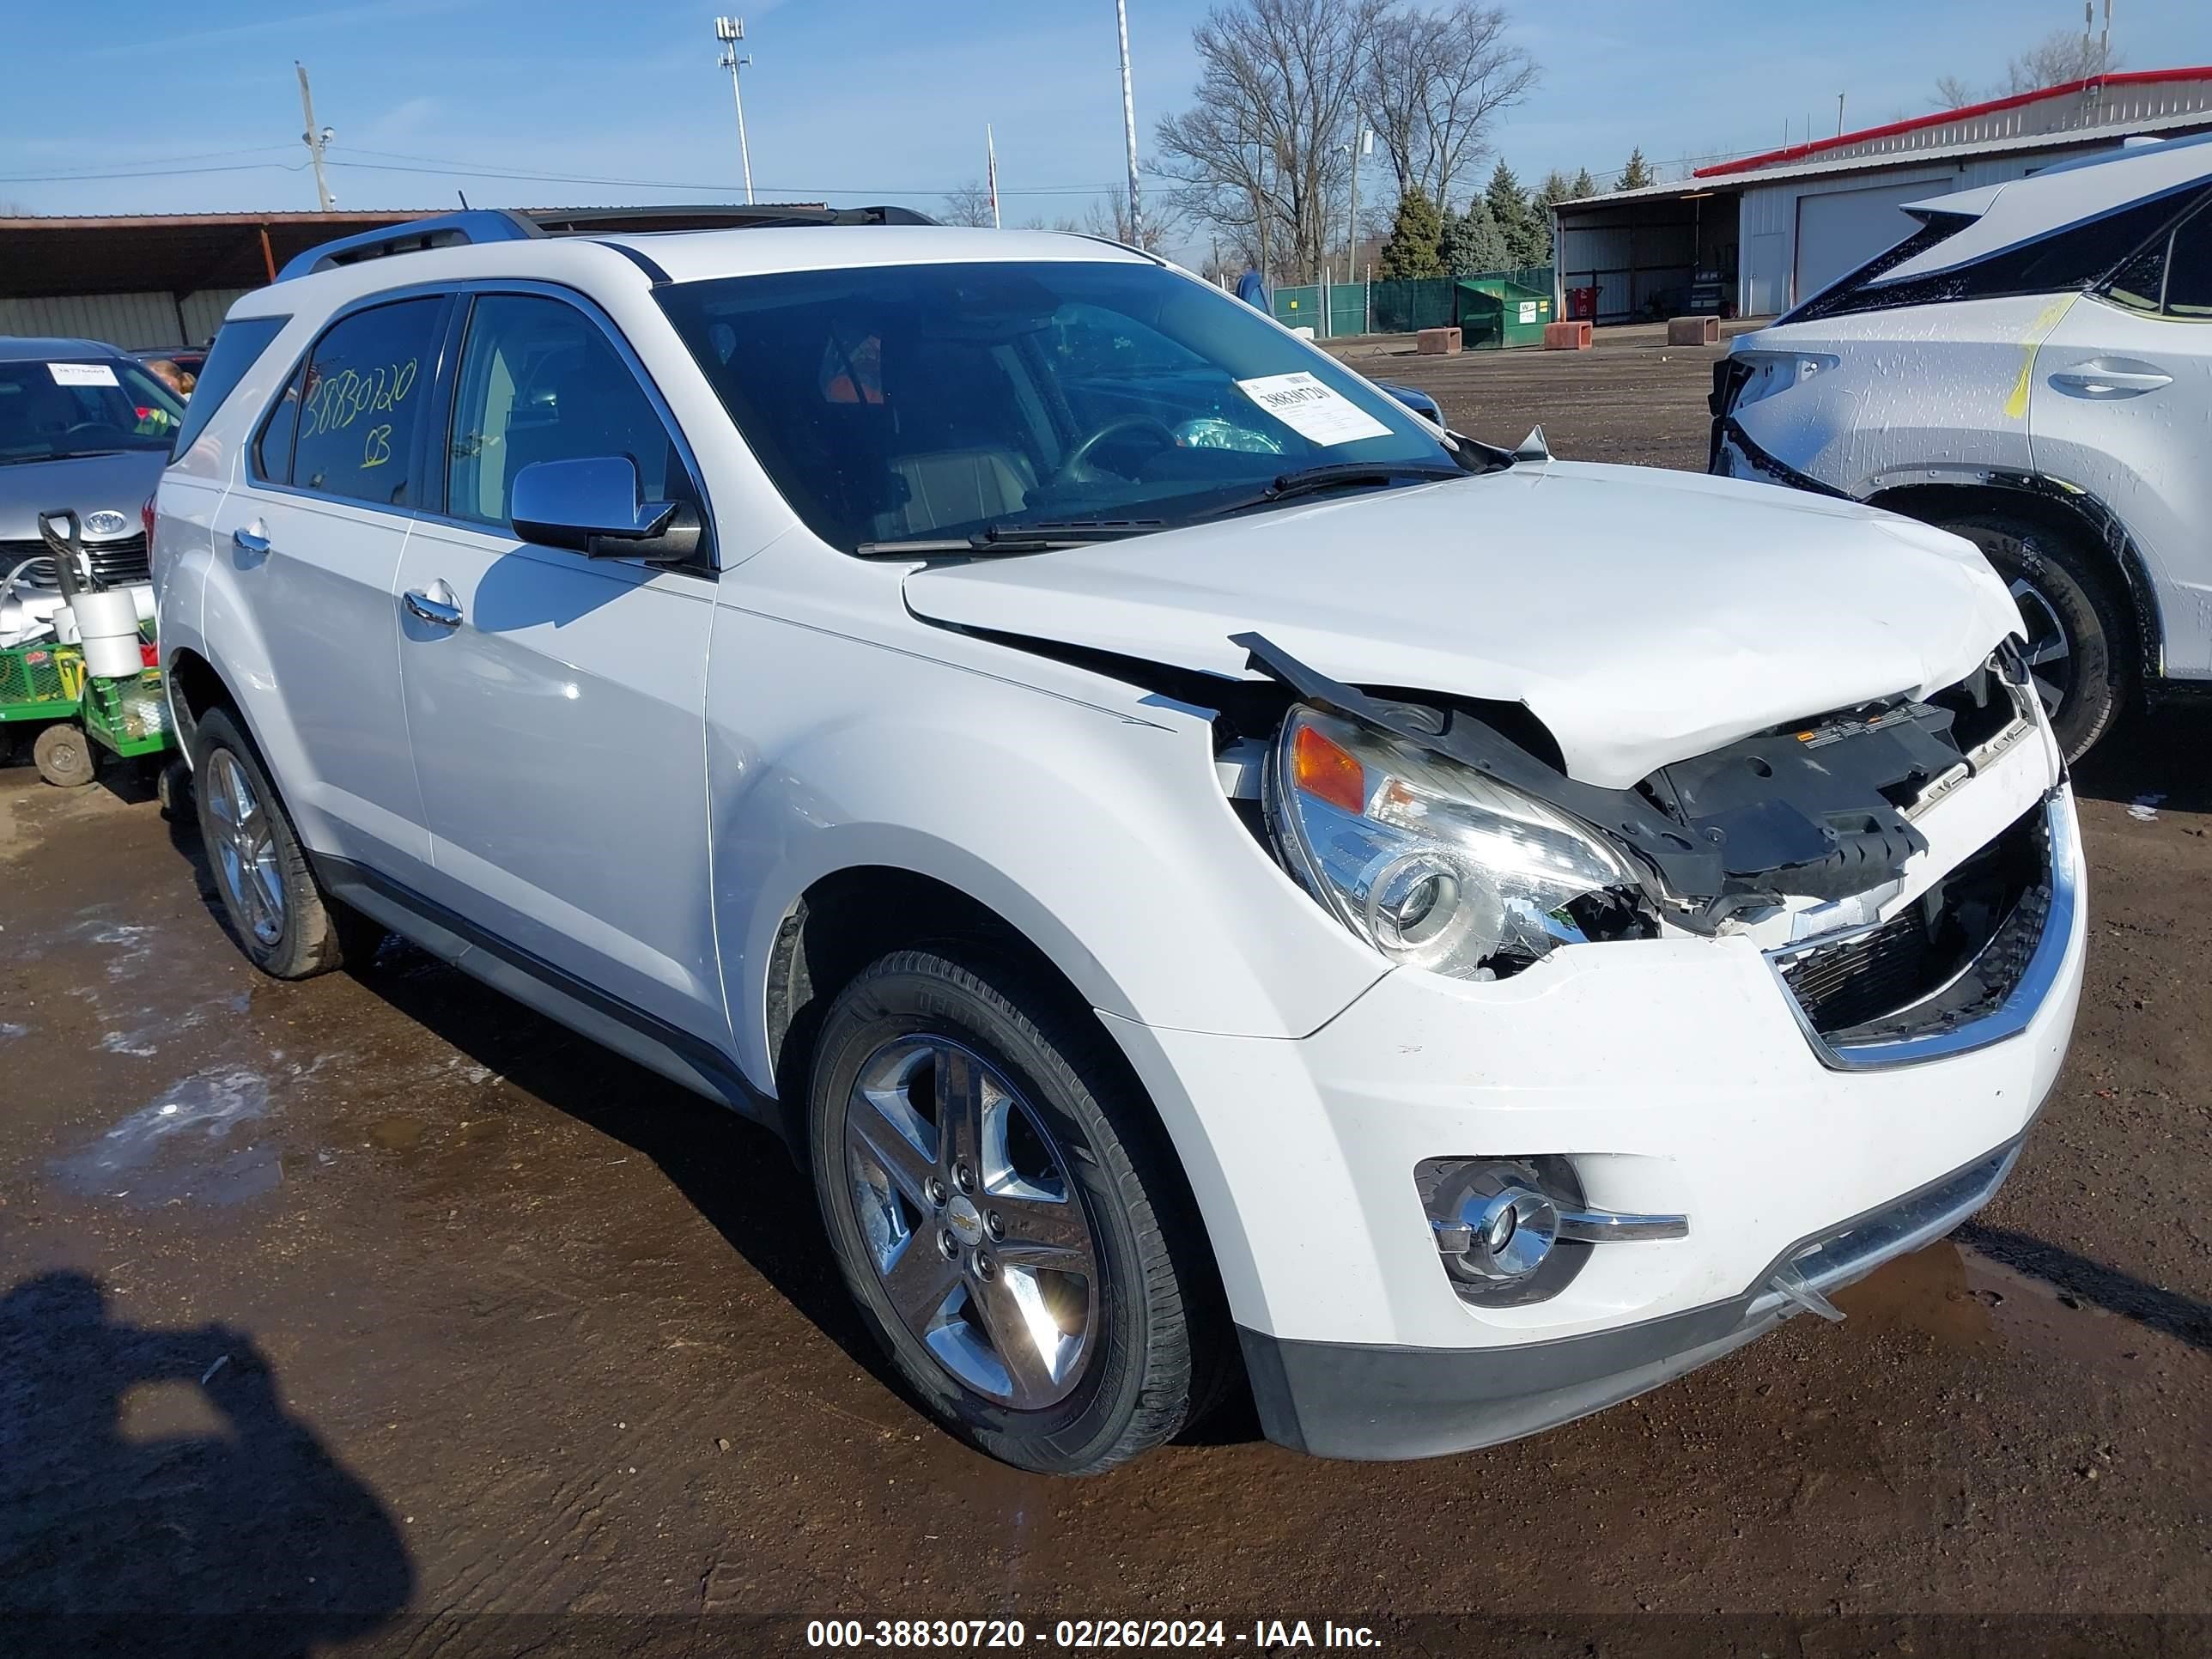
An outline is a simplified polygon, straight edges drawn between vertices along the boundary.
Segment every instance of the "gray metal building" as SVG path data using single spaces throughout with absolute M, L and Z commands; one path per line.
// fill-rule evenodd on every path
M 1624 322 L 1721 307 L 1743 316 L 1770 315 L 1786 310 L 1900 239 L 1911 225 L 1898 210 L 1902 204 L 2028 175 L 2055 162 L 2116 148 L 2132 137 L 2166 138 L 2212 131 L 2212 66 L 2114 74 L 1875 127 L 1701 168 L 1684 181 L 1565 202 L 1553 207 L 1555 263 L 1563 317 L 1569 290 L 1597 288 L 1596 321 Z

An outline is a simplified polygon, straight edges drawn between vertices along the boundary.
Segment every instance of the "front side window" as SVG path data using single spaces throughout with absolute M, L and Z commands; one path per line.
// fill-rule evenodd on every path
M 1082 260 L 900 265 L 733 277 L 668 286 L 657 295 L 737 426 L 791 507 L 822 539 L 847 550 L 916 538 L 954 538 L 1071 521 L 1159 526 L 1191 519 L 1307 468 L 1352 462 L 1388 469 L 1457 470 L 1455 454 L 1404 409 L 1231 298 L 1152 264 Z
M 2163 299 L 2166 313 L 2179 319 L 2212 320 L 2212 204 L 2202 208 L 2175 230 L 2168 253 Z
M 128 451 L 167 451 L 185 415 L 184 404 L 159 380 L 136 362 L 118 358 L 0 362 L 0 466 Z
M 311 351 L 299 389 L 289 480 L 295 487 L 340 498 L 380 505 L 404 505 L 409 501 L 409 475 L 418 418 L 429 397 L 445 301 L 432 297 L 396 302 L 352 313 L 326 331 Z M 279 460 L 270 437 L 288 416 L 280 408 L 264 434 L 261 459 L 275 477 Z
M 544 461 L 625 455 L 638 467 L 641 501 L 690 500 L 690 481 L 666 427 L 625 361 L 592 319 L 563 301 L 530 295 L 491 295 L 476 301 L 464 348 L 452 422 L 446 512 L 456 518 L 505 527 L 515 476 L 526 466 Z

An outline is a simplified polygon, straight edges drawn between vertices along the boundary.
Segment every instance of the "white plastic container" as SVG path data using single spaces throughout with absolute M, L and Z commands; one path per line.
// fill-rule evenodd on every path
M 136 677 L 142 670 L 137 606 L 129 588 L 76 595 L 71 604 L 88 675 L 100 678 Z

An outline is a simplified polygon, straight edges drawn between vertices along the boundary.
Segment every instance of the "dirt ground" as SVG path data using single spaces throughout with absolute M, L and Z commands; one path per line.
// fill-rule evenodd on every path
M 257 978 L 224 934 L 195 836 L 167 825 L 140 787 L 53 792 L 21 766 L 0 771 L 0 1626 L 19 1653 L 743 1654 L 804 1650 L 809 1619 L 1021 1619 L 1030 1647 L 1055 1650 L 1060 1619 L 1223 1619 L 1224 1651 L 1282 1649 L 1261 1620 L 1370 1626 L 1388 1651 L 1541 1655 L 2199 1653 L 2212 1648 L 2212 1094 L 2211 714 L 2136 719 L 2081 770 L 2094 942 L 2073 1057 L 2010 1185 L 1963 1235 L 1893 1265 L 1846 1297 L 1844 1325 L 1804 1320 L 1653 1395 L 1528 1442 L 1425 1464 L 1328 1465 L 1259 1442 L 1246 1407 L 1204 1437 L 1094 1481 L 1056 1482 L 1012 1474 L 941 1437 L 890 1386 L 826 1264 L 809 1197 L 771 1139 L 398 945 L 362 972 L 290 987 Z M 1538 420 L 1561 455 L 1698 466 L 1711 357 L 1620 330 L 1591 354 L 1363 360 L 1363 369 L 1428 386 L 1458 425 L 1510 443 Z

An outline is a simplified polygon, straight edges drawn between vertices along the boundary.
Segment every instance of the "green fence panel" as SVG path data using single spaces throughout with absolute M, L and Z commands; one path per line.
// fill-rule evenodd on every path
M 1288 327 L 1312 327 L 1317 335 L 1322 331 L 1320 309 L 1321 289 L 1318 284 L 1279 287 L 1272 292 L 1276 319 Z
M 1369 325 L 1366 316 L 1367 283 L 1342 283 L 1331 286 L 1328 307 L 1330 321 L 1329 334 L 1333 337 L 1353 336 L 1368 331 Z

